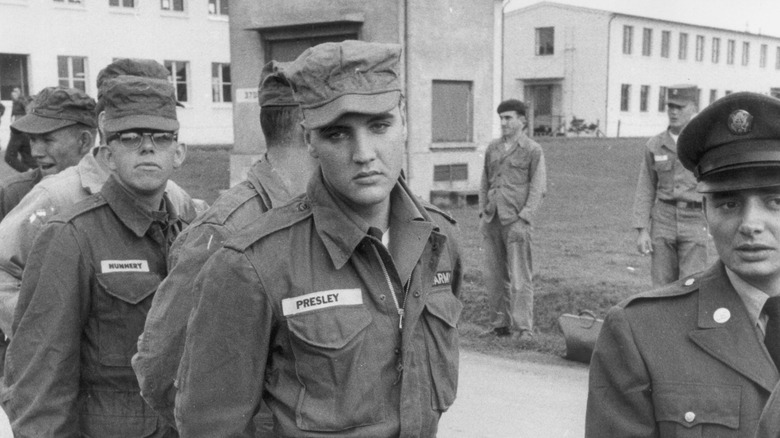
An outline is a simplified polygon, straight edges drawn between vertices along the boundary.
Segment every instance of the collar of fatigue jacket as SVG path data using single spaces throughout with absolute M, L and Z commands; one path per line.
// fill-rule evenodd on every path
M 144 236 L 154 221 L 164 224 L 172 223 L 178 220 L 178 214 L 166 195 L 163 196 L 163 200 L 167 213 L 167 220 L 162 220 L 160 212 L 150 212 L 137 203 L 135 199 L 112 175 L 104 185 L 100 192 L 110 207 L 115 213 L 123 224 L 131 230 L 139 237 Z
M 356 248 L 368 234 L 368 225 L 348 209 L 326 186 L 322 177 L 321 171 L 317 169 L 308 186 L 307 193 L 311 201 L 315 226 L 318 234 L 323 242 L 336 269 L 340 269 L 349 259 Z M 437 227 L 411 193 L 400 177 L 391 193 L 390 228 L 393 232 L 391 247 L 403 248 L 404 254 L 398 255 L 392 253 L 398 273 L 403 282 L 409 278 L 427 243 L 430 235 Z
M 84 155 L 77 165 L 77 170 L 81 184 L 85 191 L 91 194 L 95 194 L 101 191 L 101 188 L 110 176 L 110 172 L 101 165 L 95 155 L 99 147 L 94 147 L 91 151 Z
M 280 206 L 285 204 L 298 194 L 291 194 L 287 183 L 284 180 L 276 171 L 265 156 L 251 167 L 247 173 L 247 180 L 255 189 L 258 193 L 265 192 L 271 203 L 269 207 Z

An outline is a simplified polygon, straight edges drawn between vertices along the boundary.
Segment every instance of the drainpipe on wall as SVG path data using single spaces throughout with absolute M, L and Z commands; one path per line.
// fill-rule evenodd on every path
M 404 91 L 408 91 L 409 77 L 409 53 L 408 6 L 408 0 L 403 0 L 402 9 L 403 40 L 404 66 Z M 405 144 L 406 154 L 406 180 L 411 184 L 412 175 L 411 166 L 411 151 L 409 145 L 409 133 L 411 130 L 409 112 L 409 100 L 407 99 L 406 105 L 407 109 L 406 113 L 407 135 Z
M 604 128 L 604 132 L 605 136 L 608 131 L 609 109 L 608 107 L 609 103 L 609 95 L 610 73 L 610 64 L 611 34 L 611 30 L 612 22 L 616 16 L 616 14 L 612 13 L 609 20 L 608 27 L 607 49 L 606 64 L 606 82 L 605 105 L 605 113 L 604 117 L 605 121 Z M 618 137 L 619 135 L 619 127 L 618 129 Z

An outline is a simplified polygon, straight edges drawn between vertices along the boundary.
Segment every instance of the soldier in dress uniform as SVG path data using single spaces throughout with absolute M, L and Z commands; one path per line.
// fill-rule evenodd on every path
M 592 438 L 634 436 L 674 437 L 687 436 L 754 437 L 758 424 L 758 416 L 778 381 L 780 358 L 780 302 L 780 131 L 780 100 L 755 93 L 735 93 L 716 101 L 690 122 L 681 133 L 677 147 L 680 161 L 697 178 L 697 191 L 704 195 L 704 213 L 720 259 L 706 270 L 655 290 L 634 296 L 612 308 L 606 318 L 591 361 L 585 435 Z

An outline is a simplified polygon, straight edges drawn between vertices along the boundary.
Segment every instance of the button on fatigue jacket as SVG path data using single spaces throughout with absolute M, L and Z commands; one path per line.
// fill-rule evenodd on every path
M 35 237 L 49 218 L 93 194 L 98 193 L 109 176 L 109 172 L 99 165 L 96 157 L 90 152 L 83 157 L 78 164 L 52 176 L 46 177 L 31 190 L 22 200 L 0 223 L 0 329 L 7 336 L 11 337 L 11 328 L 23 271 Z M 181 217 L 194 217 L 198 212 L 189 195 L 171 180 L 166 187 L 166 193 Z
M 657 198 L 667 200 L 694 202 L 702 202 L 702 195 L 696 191 L 697 183 L 693 173 L 684 168 L 677 155 L 677 148 L 674 140 L 667 130 L 651 138 L 644 149 L 643 158 L 640 167 L 633 208 L 633 227 L 650 229 L 651 213 Z
M 491 142 L 485 151 L 485 160 L 479 196 L 480 210 L 484 215 L 483 220 L 490 223 L 496 213 L 504 226 L 521 218 L 530 224 L 546 192 L 546 168 L 542 148 L 535 142 L 522 134 L 513 144 L 509 150 L 505 150 L 503 139 L 497 139 Z
M 148 315 L 143 334 L 139 339 L 138 352 L 133 359 L 133 366 L 138 376 L 142 397 L 170 423 L 174 424 L 173 412 L 175 391 L 174 382 L 182 354 L 188 317 L 197 298 L 192 294 L 195 279 L 210 255 L 220 248 L 228 237 L 257 220 L 259 215 L 267 211 L 273 206 L 283 205 L 293 197 L 282 178 L 276 173 L 268 161 L 263 160 L 250 167 L 246 181 L 240 183 L 222 195 L 212 206 L 181 233 L 171 248 L 171 270 L 158 289 Z
M 159 281 L 167 274 L 166 260 L 168 248 L 175 235 L 185 224 L 170 201 L 165 197 L 167 217 L 156 218 L 136 204 L 135 200 L 112 176 L 99 193 L 83 201 L 47 223 L 34 245 L 25 271 L 14 320 L 14 334 L 7 352 L 3 401 L 17 437 L 89 436 L 100 437 L 127 436 L 147 437 L 161 427 L 161 420 L 141 398 L 137 380 L 129 364 Z
M 778 379 L 778 373 L 755 326 L 751 321 L 741 299 L 729 281 L 721 261 L 710 268 L 688 279 L 630 298 L 611 309 L 606 317 L 591 360 L 586 420 L 586 437 L 677 437 L 684 436 L 753 438 L 760 413 Z
M 196 293 L 200 296 L 189 322 L 176 399 L 176 422 L 183 437 L 252 436 L 250 421 L 259 405 L 261 393 L 274 415 L 275 431 L 281 437 L 429 437 L 435 435 L 440 414 L 454 402 L 457 384 L 458 354 L 457 324 L 462 306 L 458 298 L 461 268 L 451 218 L 411 196 L 400 178 L 391 195 L 391 247 L 404 256 L 393 258 L 376 237 L 371 237 L 342 212 L 317 171 L 307 190 L 307 195 L 261 216 L 257 223 L 231 239 L 211 257 L 196 281 Z M 401 331 L 393 293 L 406 310 Z

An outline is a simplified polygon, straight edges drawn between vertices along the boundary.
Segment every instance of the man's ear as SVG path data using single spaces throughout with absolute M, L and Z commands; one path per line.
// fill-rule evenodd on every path
M 79 142 L 79 152 L 82 156 L 88 153 L 92 148 L 95 144 L 95 139 L 93 135 L 94 131 L 86 130 L 82 130 L 79 135 L 78 144 Z
M 112 148 L 105 144 L 99 145 L 99 153 L 104 159 L 106 164 L 110 170 L 114 171 L 118 168 L 114 160 L 114 156 Z
M 312 131 L 309 129 L 304 128 L 304 141 L 307 147 L 307 149 L 309 153 L 313 158 L 318 159 L 319 157 L 317 152 L 313 145 L 312 146 L 311 139 Z
M 183 164 L 185 160 L 187 148 L 186 144 L 176 142 L 176 149 L 173 164 L 173 168 L 176 169 L 180 168 Z
M 103 143 L 106 141 L 105 136 L 104 123 L 105 125 L 105 111 L 101 111 L 98 116 L 98 126 L 99 134 L 101 138 L 101 143 Z

